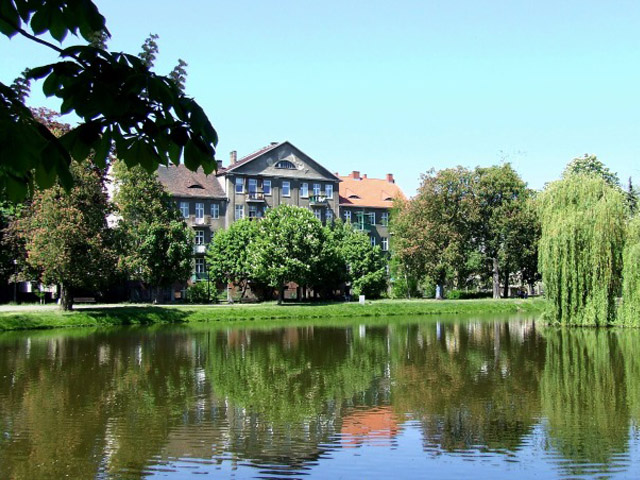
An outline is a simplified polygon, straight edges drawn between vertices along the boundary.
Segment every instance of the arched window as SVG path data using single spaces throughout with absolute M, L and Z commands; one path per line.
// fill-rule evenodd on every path
M 284 169 L 296 169 L 295 165 L 291 162 L 287 160 L 282 160 L 277 163 L 276 162 L 275 168 Z

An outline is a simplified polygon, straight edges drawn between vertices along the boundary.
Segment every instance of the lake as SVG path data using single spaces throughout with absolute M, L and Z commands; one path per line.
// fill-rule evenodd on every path
M 310 323 L 288 328 L 258 329 L 213 325 L 16 332 L 0 333 L 0 479 L 221 478 L 638 478 L 640 473 L 640 330 L 555 329 L 527 317 L 427 318 Z

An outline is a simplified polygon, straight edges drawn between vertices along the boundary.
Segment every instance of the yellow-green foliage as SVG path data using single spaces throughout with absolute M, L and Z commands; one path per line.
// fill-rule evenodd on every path
M 624 262 L 623 277 L 623 301 L 621 310 L 619 316 L 620 323 L 629 326 L 640 326 L 640 216 L 636 216 L 629 224 L 623 258 Z
M 539 248 L 539 265 L 549 303 L 551 322 L 566 325 L 606 325 L 614 321 L 616 297 L 620 292 L 623 244 L 624 246 L 626 209 L 622 192 L 608 184 L 600 177 L 585 175 L 572 175 L 560 181 L 554 182 L 539 196 L 539 206 L 542 229 L 542 235 Z

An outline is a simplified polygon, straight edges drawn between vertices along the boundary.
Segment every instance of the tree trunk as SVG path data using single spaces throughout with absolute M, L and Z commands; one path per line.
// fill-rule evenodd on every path
M 500 277 L 498 259 L 493 257 L 493 273 L 492 277 L 493 287 L 493 299 L 501 299 L 500 288 Z
M 156 304 L 161 303 L 161 287 L 156 287 L 158 286 L 154 287 L 153 286 L 152 292 L 153 290 L 153 304 Z
M 281 305 L 284 299 L 284 285 L 280 285 L 277 304 L 280 305 Z
M 232 283 L 229 282 L 227 285 L 227 301 L 230 305 L 231 304 L 233 303 L 232 292 Z
M 503 275 L 504 279 L 504 298 L 509 298 L 510 296 L 510 292 L 509 290 L 510 286 L 509 281 L 510 273 L 509 271 L 505 271 Z
M 61 285 L 60 300 L 61 306 L 63 310 L 68 311 L 72 310 L 73 306 L 73 298 L 72 293 L 69 288 L 62 284 Z

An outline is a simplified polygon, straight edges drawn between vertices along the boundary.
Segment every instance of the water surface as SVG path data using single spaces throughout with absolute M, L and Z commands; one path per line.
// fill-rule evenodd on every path
M 543 328 L 530 318 L 433 318 L 365 324 L 358 321 L 273 329 L 222 328 L 214 326 L 175 326 L 0 334 L 0 479 L 88 478 L 296 478 L 640 478 L 640 331 L 631 330 L 564 330 Z

